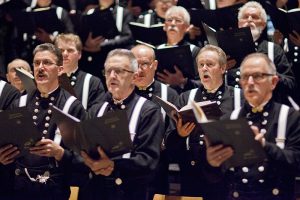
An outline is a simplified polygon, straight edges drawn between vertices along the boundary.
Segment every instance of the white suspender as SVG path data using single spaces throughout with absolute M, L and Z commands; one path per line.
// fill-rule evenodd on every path
M 31 3 L 30 8 L 34 8 L 37 4 L 37 0 L 32 0 Z
M 167 88 L 168 86 L 162 83 L 161 84 L 161 98 L 166 101 L 168 100 L 167 95 Z M 161 112 L 163 116 L 163 120 L 165 120 L 166 113 L 163 108 L 161 108 Z
M 70 108 L 73 103 L 76 99 L 76 97 L 72 96 L 70 96 L 67 100 L 63 108 L 63 112 L 65 113 L 69 113 Z M 58 128 L 57 128 L 55 132 L 55 136 L 53 141 L 57 144 L 60 144 L 61 142 L 61 138 L 62 140 L 61 134 Z
M 209 9 L 211 10 L 215 10 L 216 8 L 216 0 L 209 0 Z
M 147 14 L 145 14 L 144 17 L 144 25 L 148 27 L 150 27 L 151 23 L 151 14 L 149 13 Z
M 84 80 L 82 95 L 82 99 L 81 101 L 84 108 L 87 109 L 88 100 L 89 88 L 90 80 L 92 76 L 91 74 L 87 73 Z
M 284 149 L 285 145 L 286 135 L 286 130 L 287 122 L 289 107 L 285 105 L 281 105 L 280 111 L 279 114 L 278 124 L 277 135 L 276 141 L 276 145 L 282 149 Z
M 273 63 L 274 59 L 274 43 L 272 42 L 268 42 L 268 56 L 269 58 Z
M 194 50 L 196 46 L 192 44 L 190 46 L 189 44 L 191 52 L 193 52 L 193 50 Z
M 123 16 L 124 8 L 120 6 L 117 6 L 116 19 L 116 26 L 119 32 L 123 31 L 122 30 Z
M 7 82 L 1 81 L 0 82 L 0 96 L 1 96 L 6 83 Z
M 62 7 L 57 7 L 56 10 L 56 14 L 59 20 L 63 19 L 62 18 L 63 7 L 62 9 Z
M 191 102 L 195 99 L 196 93 L 198 89 L 199 88 L 195 88 L 190 91 L 188 99 L 188 103 L 186 104 L 191 104 Z M 189 150 L 190 149 L 189 142 L 189 135 L 186 139 L 186 149 Z
M 104 103 L 101 107 L 97 115 L 97 117 L 102 117 L 106 108 L 107 108 L 108 104 L 108 102 L 104 102 Z
M 241 89 L 239 88 L 234 88 L 234 110 L 240 108 L 241 106 L 241 94 L 240 96 Z
M 192 89 L 190 92 L 188 100 L 188 104 L 190 104 L 190 102 L 194 100 L 196 95 L 196 93 L 198 89 L 199 88 L 194 88 L 196 89 Z
M 20 98 L 19 103 L 19 107 L 23 107 L 26 106 L 27 100 L 27 98 L 28 94 L 24 94 L 26 95 L 22 95 Z
M 131 140 L 133 141 L 136 134 L 136 129 L 138 121 L 139 116 L 141 111 L 141 109 L 143 105 L 146 101 L 147 100 L 143 97 L 140 97 L 136 104 L 130 119 L 129 125 L 129 129 Z M 131 153 L 125 153 L 127 154 L 123 154 L 122 158 L 130 158 Z
M 241 107 L 238 108 L 234 110 L 233 111 L 231 114 L 230 119 L 232 120 L 236 120 L 237 119 L 241 109 Z

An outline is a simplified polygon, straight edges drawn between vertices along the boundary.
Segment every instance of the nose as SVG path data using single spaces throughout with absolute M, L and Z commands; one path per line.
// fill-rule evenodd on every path
M 249 76 L 248 80 L 247 81 L 248 84 L 254 84 L 254 80 L 252 76 Z

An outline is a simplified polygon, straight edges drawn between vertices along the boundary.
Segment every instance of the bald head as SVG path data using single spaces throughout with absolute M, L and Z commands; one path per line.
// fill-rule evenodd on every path
M 7 68 L 7 72 L 6 76 L 8 81 L 9 82 L 21 92 L 24 91 L 24 87 L 21 81 L 17 76 L 15 70 L 15 68 L 22 68 L 29 72 L 31 72 L 31 69 L 29 63 L 27 61 L 20 59 L 15 59 L 9 63 Z

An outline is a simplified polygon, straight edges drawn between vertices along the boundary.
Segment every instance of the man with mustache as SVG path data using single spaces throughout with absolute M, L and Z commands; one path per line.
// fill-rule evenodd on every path
M 63 67 L 63 58 L 60 50 L 56 48 L 53 44 L 47 43 L 36 46 L 33 54 L 34 58 L 33 63 L 35 80 L 38 88 L 32 93 L 22 96 L 19 100 L 14 103 L 12 107 L 26 107 L 32 114 L 32 122 L 36 127 L 40 133 L 42 139 L 33 146 L 29 148 L 29 153 L 22 157 L 15 158 L 20 153 L 17 147 L 10 145 L 6 145 L 0 148 L 0 161 L 8 177 L 9 181 L 7 181 L 8 186 L 13 181 L 10 193 L 6 191 L 9 199 L 21 199 L 68 200 L 70 193 L 68 179 L 72 170 L 70 166 L 74 156 L 71 152 L 64 148 L 63 144 L 61 144 L 61 136 L 56 126 L 53 122 L 52 115 L 52 105 L 55 106 L 79 119 L 84 119 L 86 115 L 84 108 L 78 100 L 63 89 L 59 87 L 58 76 L 62 73 Z M 1 175 L 1 182 L 3 180 Z
M 182 179 L 181 182 L 181 189 L 182 195 L 193 196 L 202 196 L 206 199 L 210 199 L 215 200 L 224 198 L 224 189 L 221 181 L 214 184 L 210 183 L 207 178 L 214 170 L 209 168 L 205 158 L 205 146 L 203 138 L 203 133 L 195 130 L 195 124 L 192 122 L 182 123 L 182 119 L 179 117 L 175 128 L 168 130 L 166 144 L 166 148 L 170 155 L 174 155 L 178 160 Z M 207 45 L 201 49 L 196 58 L 201 84 L 198 88 L 182 93 L 180 96 L 178 106 L 182 107 L 188 104 L 192 100 L 197 102 L 206 101 L 216 101 L 223 114 L 230 113 L 235 108 L 239 108 L 241 103 L 240 100 L 241 96 L 240 89 L 225 85 L 223 78 L 227 64 L 226 61 L 226 54 L 221 48 L 211 45 Z M 215 188 L 216 189 L 212 192 L 211 188 Z
M 262 31 L 266 28 L 267 16 L 265 11 L 259 2 L 249 1 L 241 7 L 238 16 L 238 24 L 239 28 L 246 27 L 250 27 L 254 42 L 256 47 L 256 51 L 262 53 L 266 54 L 274 63 L 276 67 L 279 78 L 279 83 L 276 88 L 273 94 L 273 98 L 277 100 L 276 101 L 288 104 L 288 101 L 285 95 L 280 94 L 283 92 L 288 95 L 293 96 L 295 88 L 295 79 L 291 70 L 291 66 L 282 48 L 278 45 L 272 42 L 267 41 L 262 38 Z M 228 71 L 227 80 L 228 80 L 228 84 L 239 88 L 239 76 L 240 72 L 239 68 L 235 68 Z
M 17 68 L 21 68 L 25 70 L 30 73 L 32 73 L 29 63 L 27 61 L 20 59 L 15 59 L 9 63 L 7 68 L 7 72 L 6 76 L 9 83 L 19 90 L 20 93 L 22 94 L 26 94 L 26 92 L 24 86 L 22 82 L 16 74 L 15 69 Z
M 185 34 L 189 31 L 190 27 L 190 16 L 186 9 L 180 6 L 173 6 L 167 11 L 165 16 L 166 20 L 165 21 L 164 30 L 167 35 L 167 42 L 164 44 L 158 46 L 157 48 L 164 48 L 172 46 L 176 46 L 189 45 L 192 53 L 193 58 L 195 59 L 198 52 L 199 52 L 200 48 L 188 42 L 184 39 Z M 189 67 L 195 69 L 194 79 L 192 81 L 186 77 L 184 77 L 180 69 L 176 66 L 174 66 L 175 72 L 176 73 L 172 73 L 165 69 L 163 73 L 158 72 L 157 75 L 158 80 L 162 82 L 170 85 L 175 88 L 178 92 L 182 92 L 196 87 L 195 84 L 195 80 L 199 79 L 196 68 L 196 63 L 194 63 L 194 66 L 181 66 L 184 67 Z
M 252 165 L 231 168 L 225 172 L 226 182 L 229 191 L 227 199 L 264 200 L 278 199 L 281 200 L 290 200 L 295 199 L 294 194 L 295 174 L 300 161 L 300 123 L 299 125 L 300 115 L 294 109 L 282 104 L 277 103 L 272 100 L 272 94 L 280 78 L 276 74 L 276 68 L 274 64 L 265 54 L 259 53 L 254 53 L 247 56 L 241 64 L 241 76 L 240 83 L 243 90 L 246 102 L 242 108 L 234 110 L 230 116 L 226 116 L 225 118 L 235 119 L 240 118 L 246 118 L 253 131 L 253 137 L 261 144 L 267 155 L 267 159 L 260 163 L 256 163 Z M 217 168 L 221 166 L 223 162 L 230 158 L 234 153 L 232 148 L 221 144 L 219 145 L 211 146 L 207 142 L 207 160 L 210 165 Z
M 104 95 L 104 88 L 100 79 L 94 76 L 79 69 L 79 61 L 81 58 L 82 44 L 80 39 L 78 35 L 72 34 L 61 34 L 56 37 L 55 42 L 55 46 L 61 50 L 63 57 L 63 72 L 66 73 L 70 80 L 70 83 L 74 89 L 76 95 L 81 101 L 85 109 L 87 110 L 95 104 L 101 102 Z
M 101 200 L 147 200 L 151 198 L 147 195 L 149 184 L 153 177 L 153 173 L 158 164 L 160 153 L 160 148 L 162 140 L 164 128 L 162 121 L 162 117 L 160 109 L 156 104 L 134 93 L 135 86 L 133 81 L 137 77 L 138 63 L 131 51 L 124 49 L 115 49 L 109 53 L 105 62 L 105 74 L 108 91 L 105 101 L 101 104 L 93 106 L 89 113 L 93 117 L 101 117 L 102 115 L 120 110 L 125 110 L 128 116 L 129 122 L 129 130 L 133 144 L 133 148 L 130 153 L 111 158 L 107 157 L 102 149 L 99 147 L 98 151 L 101 158 L 97 160 L 92 158 L 84 152 L 81 154 L 84 160 L 85 164 L 89 167 L 92 172 L 90 181 L 84 189 L 81 195 L 82 199 Z

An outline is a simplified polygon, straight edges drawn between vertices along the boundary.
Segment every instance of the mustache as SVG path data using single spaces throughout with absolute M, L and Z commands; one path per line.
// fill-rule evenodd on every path
M 178 31 L 178 28 L 175 26 L 169 26 L 168 29 L 168 31 Z

